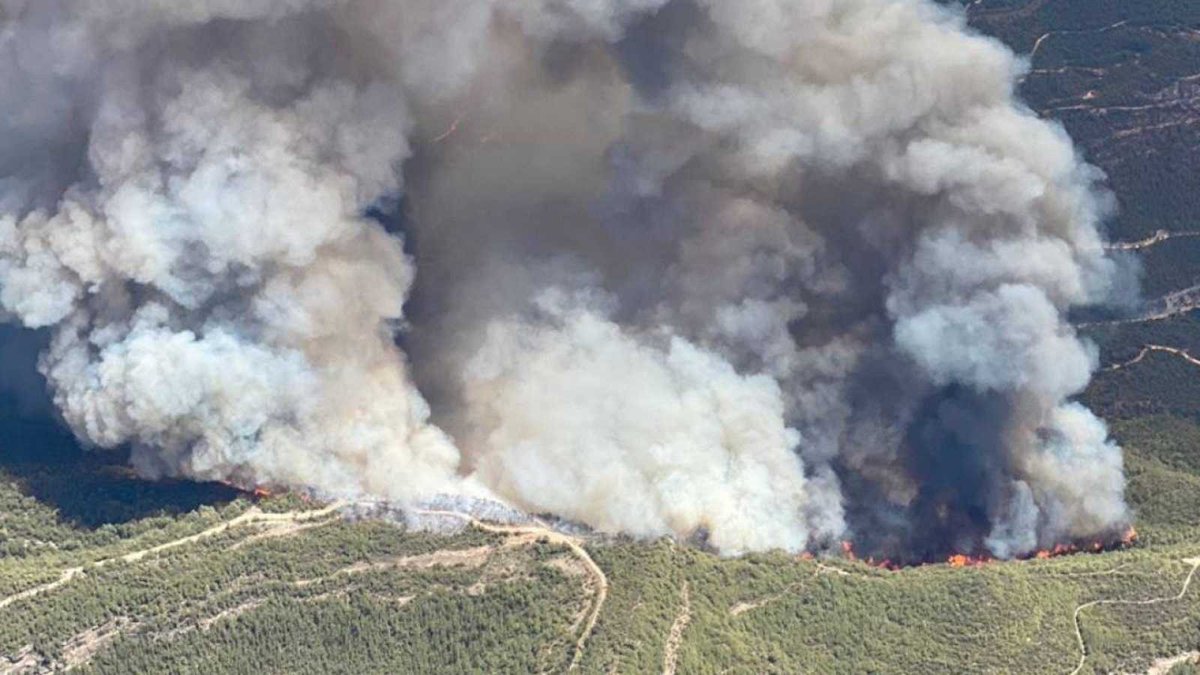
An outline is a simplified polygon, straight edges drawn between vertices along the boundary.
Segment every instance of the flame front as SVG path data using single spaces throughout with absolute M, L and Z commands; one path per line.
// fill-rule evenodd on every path
M 980 556 L 979 557 L 962 554 L 956 554 L 948 557 L 947 562 L 950 566 L 955 568 L 980 566 L 993 561 L 992 557 Z
M 1098 540 L 1085 544 L 1072 543 L 1068 544 L 1057 544 L 1051 548 L 1039 550 L 1023 559 L 1045 560 L 1052 558 L 1084 552 L 1100 552 L 1124 549 L 1135 545 L 1138 539 L 1136 529 L 1130 526 L 1116 542 Z M 965 554 L 953 554 L 947 560 L 947 565 L 957 568 L 982 565 L 995 560 L 988 556 L 973 556 Z

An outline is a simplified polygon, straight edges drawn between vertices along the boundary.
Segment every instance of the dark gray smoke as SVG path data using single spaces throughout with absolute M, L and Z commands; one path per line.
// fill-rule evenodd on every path
M 1070 399 L 1086 386 L 1097 357 L 1065 320 L 1067 310 L 1113 297 L 1120 274 L 1096 231 L 1109 205 L 1063 131 L 1020 105 L 1012 88 L 1025 65 L 999 43 L 968 32 L 961 16 L 925 0 L 95 0 L 0 0 L 0 299 L 5 319 L 54 333 L 39 362 L 61 414 L 86 444 L 132 446 L 139 471 L 407 499 L 444 491 L 494 494 L 519 506 L 645 537 L 705 530 L 722 551 L 819 549 L 847 537 L 878 553 L 920 560 L 957 550 L 1015 556 L 1058 541 L 1108 536 L 1127 524 L 1121 456 L 1101 421 Z

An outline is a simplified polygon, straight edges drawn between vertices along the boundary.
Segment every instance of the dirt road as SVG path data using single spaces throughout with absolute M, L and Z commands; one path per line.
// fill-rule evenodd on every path
M 1073 618 L 1076 637 L 1080 652 L 1079 663 L 1069 675 L 1077 675 L 1084 667 L 1088 653 L 1082 632 L 1081 619 L 1081 612 L 1088 608 L 1100 605 L 1152 605 L 1181 600 L 1186 594 L 1198 569 L 1200 569 L 1200 557 L 1182 560 L 1186 564 L 1191 565 L 1191 569 L 1185 578 L 1179 593 L 1173 596 L 1140 600 L 1108 600 L 1104 599 L 1092 601 L 1078 606 L 1074 611 Z
M 583 547 L 578 539 L 541 525 L 504 525 L 488 523 L 477 519 L 467 514 L 453 511 L 420 510 L 415 513 L 430 516 L 443 516 L 459 518 L 484 531 L 508 535 L 526 535 L 545 539 L 551 543 L 564 545 L 582 562 L 595 583 L 597 590 L 592 609 L 580 635 L 577 640 L 573 658 L 567 670 L 573 670 L 577 668 L 587 640 L 593 631 L 602 607 L 607 598 L 609 585 L 607 577 Z
M 688 581 L 684 580 L 681 591 L 681 606 L 680 611 L 673 622 L 669 632 L 664 651 L 663 675 L 675 675 L 678 661 L 678 651 L 682 643 L 683 634 L 691 619 L 690 589 Z
M 296 511 L 281 513 L 264 513 L 255 506 L 236 517 L 194 534 L 161 544 L 122 555 L 96 561 L 84 566 L 72 567 L 64 570 L 57 580 L 0 599 L 0 610 L 17 602 L 55 590 L 90 569 L 97 569 L 118 561 L 131 563 L 139 561 L 148 556 L 217 535 L 237 526 L 256 524 L 287 525 L 310 521 L 332 514 L 343 506 L 344 502 L 334 502 L 320 509 L 308 511 Z
M 1166 353 L 1180 357 L 1192 365 L 1200 367 L 1200 359 L 1193 357 L 1185 350 L 1161 345 L 1151 344 L 1143 347 L 1137 356 L 1130 360 L 1125 362 L 1108 366 L 1105 370 L 1110 372 L 1120 370 L 1142 362 L 1150 352 L 1159 352 Z

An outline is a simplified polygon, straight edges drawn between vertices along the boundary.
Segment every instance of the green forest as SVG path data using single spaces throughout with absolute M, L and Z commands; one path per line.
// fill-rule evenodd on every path
M 0 417 L 0 673 L 521 673 L 578 671 L 584 673 L 1136 673 L 1200 674 L 1188 655 L 1200 656 L 1200 361 L 1200 309 L 1155 319 L 1095 322 L 1079 329 L 1095 346 L 1100 371 L 1081 399 L 1105 418 L 1125 453 L 1129 500 L 1140 538 L 1125 550 L 955 568 L 940 563 L 891 572 L 848 559 L 807 559 L 778 553 L 726 558 L 672 541 L 638 542 L 617 538 L 576 539 L 470 525 L 456 535 L 423 534 L 389 522 L 351 519 L 291 494 L 256 500 L 223 485 L 138 479 L 122 453 L 80 452 L 68 435 L 13 411 Z M 1115 194 L 1110 238 L 1131 243 L 1162 230 L 1178 234 L 1200 229 L 1200 95 L 1178 84 L 1200 76 L 1200 3 L 1195 0 L 960 0 L 972 26 L 1031 56 L 1020 92 L 1034 112 L 1061 123 Z M 1184 235 L 1128 252 L 1142 276 L 1145 302 L 1200 283 L 1200 239 Z

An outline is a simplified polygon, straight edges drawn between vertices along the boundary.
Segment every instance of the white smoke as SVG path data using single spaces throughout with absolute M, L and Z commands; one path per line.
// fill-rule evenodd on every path
M 799 434 L 783 425 L 783 398 L 776 382 L 767 376 L 740 376 L 725 360 L 678 337 L 663 337 L 664 345 L 644 344 L 599 313 L 552 290 L 538 299 L 545 323 L 507 321 L 490 325 L 483 349 L 467 364 L 468 402 L 482 455 L 478 476 L 501 494 L 533 508 L 583 520 L 605 530 L 648 536 L 708 529 L 711 543 L 728 553 L 776 547 L 804 550 L 808 534 L 804 525 L 805 479 L 795 448 Z
M 986 511 L 986 523 L 939 519 L 938 547 L 986 547 L 1006 557 L 1067 538 L 1103 536 L 1126 524 L 1121 456 L 1098 419 L 1069 399 L 1085 387 L 1097 357 L 1064 319 L 1069 307 L 1102 301 L 1121 289 L 1096 227 L 1109 205 L 1063 131 L 1028 111 L 1013 96 L 1023 63 L 999 43 L 968 32 L 961 16 L 925 0 L 537 0 L 209 0 L 189 3 L 79 0 L 0 0 L 0 88 L 0 124 L 0 304 L 8 319 L 55 333 L 41 364 L 63 418 L 86 444 L 133 447 L 135 465 L 148 476 L 177 475 L 406 499 L 481 484 L 514 504 L 645 537 L 706 531 L 721 550 L 806 549 L 850 535 L 881 551 L 916 551 L 930 513 Z M 403 222 L 386 228 L 366 213 L 403 197 Z
M 108 447 L 132 443 L 135 464 L 147 474 L 314 486 L 332 492 L 409 496 L 451 485 L 459 456 L 448 438 L 427 423 L 428 407 L 409 382 L 403 358 L 392 345 L 389 323 L 398 321 L 414 271 L 399 242 L 361 214 L 377 198 L 400 189 L 397 166 L 408 154 L 409 118 L 401 91 L 384 81 L 357 83 L 347 79 L 305 82 L 315 76 L 285 64 L 225 64 L 231 54 L 200 55 L 166 53 L 152 66 L 121 51 L 144 48 L 132 34 L 221 19 L 281 18 L 297 9 L 280 3 L 253 11 L 237 3 L 150 7 L 78 3 L 52 10 L 25 8 L 31 19 L 43 11 L 58 12 L 48 38 L 79 32 L 63 46 L 65 62 L 115 51 L 92 77 L 100 82 L 85 135 L 86 171 L 47 209 L 28 204 L 2 220 L 1 301 L 29 327 L 56 326 L 56 337 L 41 363 L 65 419 L 85 441 Z M 247 46 L 235 34 L 233 56 Z M 272 95 L 288 104 L 271 105 Z

